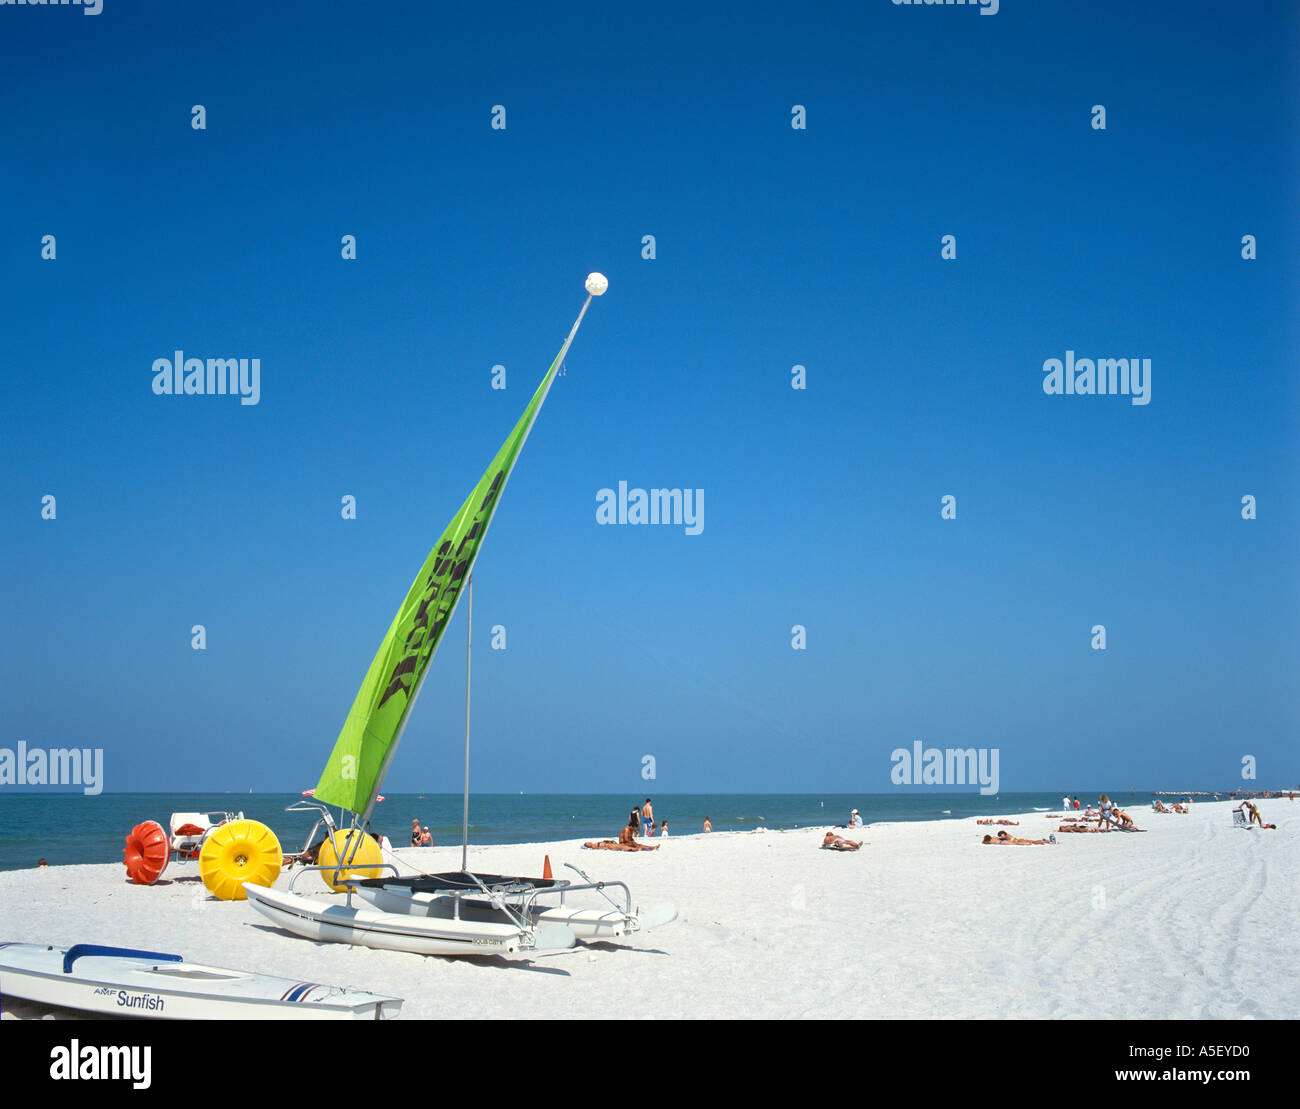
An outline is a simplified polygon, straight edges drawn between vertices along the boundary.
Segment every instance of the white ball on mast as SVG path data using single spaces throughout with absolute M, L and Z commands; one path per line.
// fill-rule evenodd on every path
M 602 274 L 598 272 L 592 272 L 587 277 L 585 283 L 585 287 L 588 293 L 593 296 L 600 296 L 604 294 L 608 287 L 608 279 Z

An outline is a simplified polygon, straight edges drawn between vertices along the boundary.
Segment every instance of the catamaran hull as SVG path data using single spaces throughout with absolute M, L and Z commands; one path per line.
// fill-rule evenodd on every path
M 0 944 L 0 996 L 106 1015 L 170 1019 L 279 1019 L 304 1020 L 339 1019 L 393 1019 L 400 1013 L 402 999 L 371 994 L 367 992 L 209 966 L 128 955 L 87 955 L 74 958 L 65 972 L 69 948 L 19 943 Z
M 532 920 L 540 924 L 558 924 L 568 926 L 579 940 L 609 939 L 624 936 L 632 919 L 620 911 L 595 909 L 573 910 L 562 906 L 532 913 Z M 456 913 L 453 898 L 384 888 L 358 888 L 357 893 L 380 912 L 427 919 L 451 920 Z M 482 902 L 462 899 L 459 909 L 460 920 L 482 923 L 499 922 L 507 919 L 502 911 Z
M 245 885 L 249 905 L 280 927 L 306 938 L 417 954 L 478 957 L 515 954 L 526 946 L 549 949 L 572 946 L 574 938 L 571 932 L 566 936 L 560 929 L 549 928 L 542 935 L 505 923 L 431 919 L 326 903 L 250 884 Z
M 534 907 L 529 921 L 539 926 L 551 925 L 568 927 L 579 941 L 594 941 L 616 939 L 631 933 L 644 931 L 677 918 L 676 908 L 670 905 L 659 905 L 642 915 L 630 914 L 614 909 L 575 909 L 563 905 L 547 908 Z M 389 914 L 433 919 L 448 920 L 457 912 L 453 898 L 443 895 L 412 891 L 401 886 L 358 886 L 355 891 L 377 910 Z M 461 898 L 459 917 L 462 921 L 485 922 L 501 922 L 508 919 L 502 911 L 482 901 Z

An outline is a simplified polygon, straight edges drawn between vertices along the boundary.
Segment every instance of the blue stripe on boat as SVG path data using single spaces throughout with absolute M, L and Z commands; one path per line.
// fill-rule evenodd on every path
M 78 944 L 67 949 L 63 961 L 63 973 L 68 974 L 77 959 L 83 957 L 108 957 L 141 959 L 165 962 L 182 962 L 183 958 L 179 955 L 92 944 Z

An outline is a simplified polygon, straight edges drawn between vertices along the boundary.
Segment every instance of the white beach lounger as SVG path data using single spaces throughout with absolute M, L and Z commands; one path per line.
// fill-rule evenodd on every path
M 213 828 L 231 820 L 243 818 L 243 813 L 172 813 L 169 821 L 170 849 L 175 860 L 193 860 L 199 857 L 203 840 Z M 182 834 L 181 828 L 191 829 Z

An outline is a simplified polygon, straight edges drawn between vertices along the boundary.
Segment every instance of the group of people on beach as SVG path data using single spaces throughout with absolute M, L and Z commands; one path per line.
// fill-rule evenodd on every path
M 581 845 L 594 852 L 655 852 L 664 844 L 640 844 L 637 840 L 637 832 L 645 828 L 641 818 L 642 810 L 633 809 L 617 840 L 599 840 Z M 653 835 L 653 832 L 643 832 L 643 835 Z M 647 797 L 646 806 L 651 802 Z M 652 822 L 650 828 L 655 827 Z
M 652 800 L 648 796 L 642 805 L 630 810 L 627 824 L 621 829 L 617 841 L 609 839 L 584 843 L 584 848 L 596 850 L 657 851 L 662 844 L 645 844 L 635 837 L 667 839 L 669 832 L 667 819 L 656 824 Z M 1095 809 L 1090 805 L 1079 817 L 1063 816 L 1058 832 L 1089 833 L 1112 830 L 1140 831 L 1129 814 L 1121 809 L 1103 792 Z M 1057 843 L 1055 834 L 1046 839 L 1021 838 L 1000 830 L 996 835 L 985 834 L 980 842 L 985 845 L 1048 845 Z M 855 841 L 831 831 L 826 832 L 820 848 L 839 851 L 858 851 L 863 845 L 863 841 Z M 429 829 L 413 819 L 411 846 L 433 846 Z M 1186 814 L 1191 810 L 1189 797 L 1168 807 L 1156 798 L 1152 804 L 1154 812 Z M 1248 814 L 1248 822 L 1266 827 L 1255 805 L 1244 800 L 1237 810 Z M 846 829 L 862 829 L 864 825 L 860 812 L 854 807 L 849 815 Z M 1066 811 L 1080 812 L 1079 796 L 1064 795 L 1063 806 Z M 979 818 L 975 823 L 1016 826 L 1020 822 L 1004 818 Z M 713 831 L 710 819 L 706 815 L 702 830 L 706 833 Z
M 1095 811 L 1090 805 L 1079 817 L 1056 814 L 1048 814 L 1062 821 L 1057 831 L 1061 833 L 1092 833 L 1114 829 L 1133 832 L 1141 831 L 1129 815 L 1112 802 L 1106 794 L 1102 793 Z M 1024 838 L 1011 835 L 1004 831 L 999 831 L 996 835 L 984 834 L 981 841 L 982 845 L 1055 845 L 1057 841 L 1054 833 L 1045 839 Z M 1065 811 L 1080 812 L 1079 798 L 1067 795 L 1063 798 Z M 987 825 L 994 824 L 1015 825 L 1019 822 L 1006 819 L 983 818 L 976 820 L 977 824 Z M 1096 821 L 1095 827 L 1090 825 L 1092 820 Z
M 1134 822 L 1129 814 L 1121 809 L 1104 793 L 1100 795 L 1096 810 L 1089 806 L 1080 819 L 1063 817 L 1057 832 L 1076 833 L 1093 833 L 1114 830 L 1137 832 L 1142 831 Z M 1095 827 L 1089 824 L 1095 820 Z
M 1094 833 L 1115 830 L 1130 832 L 1141 831 L 1128 814 L 1103 793 L 1095 810 L 1091 806 L 1079 817 L 1050 814 L 1063 821 L 1057 831 L 1064 833 Z M 1244 800 L 1232 811 L 1242 814 L 1241 823 L 1268 828 L 1277 827 L 1263 821 L 1257 807 L 1250 801 Z M 1054 835 L 1047 840 L 1021 839 L 1000 831 L 995 837 L 985 834 L 981 842 L 985 844 L 1044 844 L 1057 842 Z M 1189 814 L 1192 801 L 1189 796 L 1168 806 L 1157 798 L 1152 801 L 1152 811 L 1163 814 Z M 977 824 L 994 824 L 992 817 L 976 820 Z M 997 824 L 1014 824 L 1018 822 L 1001 819 Z M 1076 812 L 1079 804 L 1075 797 L 1073 804 Z M 1066 796 L 1068 810 L 1070 798 Z
M 669 835 L 669 822 L 665 819 L 656 824 L 651 798 L 646 798 L 644 804 L 631 810 L 627 824 L 620 831 L 618 840 L 606 840 L 585 843 L 584 847 L 591 849 L 638 851 L 657 850 L 660 844 L 650 845 L 638 842 L 635 837 L 639 833 L 646 838 L 666 839 Z M 433 838 L 427 825 L 422 826 L 417 818 L 413 818 L 410 842 L 411 847 L 433 847 Z M 702 830 L 707 833 L 713 831 L 710 819 L 706 815 Z
M 668 821 L 664 819 L 656 825 L 651 797 L 646 799 L 643 805 L 630 811 L 628 823 L 621 829 L 618 840 L 603 840 L 584 843 L 584 848 L 599 850 L 644 851 L 658 850 L 662 844 L 651 845 L 638 842 L 635 836 L 639 833 L 645 838 L 667 839 L 669 835 Z M 711 822 L 706 815 L 702 830 L 707 833 L 712 831 Z
M 820 846 L 823 849 L 841 851 L 855 851 L 861 848 L 863 841 L 854 841 L 838 835 L 832 830 L 827 832 Z M 858 809 L 851 809 L 846 829 L 862 829 L 864 824 Z

